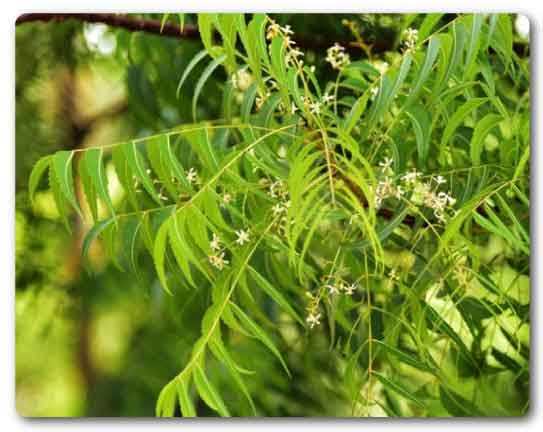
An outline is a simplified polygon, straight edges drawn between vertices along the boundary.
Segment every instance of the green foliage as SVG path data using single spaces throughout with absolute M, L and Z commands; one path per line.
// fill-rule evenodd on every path
M 84 256 L 97 238 L 119 266 L 137 272 L 141 256 L 153 263 L 161 286 L 170 296 L 190 300 L 192 294 L 203 297 L 206 307 L 190 319 L 200 323 L 199 336 L 186 343 L 190 350 L 179 371 L 163 388 L 156 405 L 156 415 L 165 416 L 199 414 L 198 399 L 218 415 L 266 414 L 266 399 L 250 385 L 255 376 L 250 359 L 236 352 L 248 343 L 266 349 L 271 373 L 284 374 L 287 380 L 296 380 L 295 345 L 317 358 L 317 343 L 322 337 L 329 346 L 337 398 L 349 406 L 351 415 L 437 416 L 522 415 L 528 410 L 529 314 L 526 287 L 515 282 L 529 274 L 529 117 L 527 61 L 514 52 L 510 15 L 459 15 L 445 22 L 443 15 L 410 16 L 410 27 L 418 27 L 418 37 L 408 28 L 397 49 L 387 52 L 388 68 L 374 59 L 350 59 L 340 47 L 328 52 L 326 62 L 304 63 L 288 29 L 260 13 L 247 20 L 243 14 L 199 14 L 198 25 L 204 49 L 193 56 L 177 82 L 178 97 L 197 65 L 211 57 L 193 88 L 192 109 L 194 121 L 205 85 L 222 66 L 227 75 L 221 118 L 178 126 L 152 136 L 97 148 L 57 152 L 38 161 L 29 179 L 31 198 L 47 170 L 58 210 L 66 222 L 72 211 L 85 212 L 85 202 L 95 224 L 82 244 Z M 519 402 L 513 406 L 487 396 L 497 382 L 512 386 Z M 73 161 L 80 156 L 77 173 L 85 198 L 76 200 Z M 226 382 L 208 365 L 216 363 L 229 373 Z M 123 188 L 120 201 L 109 186 L 116 178 Z M 334 392 L 317 379 L 313 392 Z M 496 276 L 496 268 L 510 268 L 510 279 Z M 241 392 L 244 403 L 231 403 L 231 391 Z M 100 202 L 108 212 L 100 219 Z

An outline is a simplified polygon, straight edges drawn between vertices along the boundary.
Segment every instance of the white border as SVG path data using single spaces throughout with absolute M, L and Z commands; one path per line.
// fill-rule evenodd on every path
M 176 1 L 170 0 L 126 0 L 113 2 L 106 0 L 83 1 L 59 0 L 54 2 L 41 0 L 24 0 L 17 2 L 7 2 L 0 19 L 2 36 L 0 40 L 4 63 L 0 70 L 1 93 L 6 102 L 2 103 L 2 122 L 0 147 L 1 197 L 4 197 L 5 208 L 0 213 L 0 236 L 3 246 L 0 250 L 0 274 L 8 275 L 0 303 L 3 323 L 0 327 L 1 345 L 5 350 L 1 357 L 0 381 L 3 385 L 0 394 L 3 429 L 9 431 L 74 429 L 99 430 L 112 425 L 119 431 L 150 430 L 161 428 L 246 430 L 258 427 L 267 430 L 283 429 L 292 430 L 327 430 L 331 428 L 345 430 L 413 431 L 442 429 L 480 432 L 490 430 L 540 430 L 543 425 L 543 413 L 541 401 L 542 375 L 537 367 L 541 362 L 538 327 L 542 311 L 543 295 L 538 295 L 540 277 L 537 258 L 540 254 L 541 231 L 539 227 L 541 219 L 540 201 L 542 175 L 536 168 L 543 167 L 542 152 L 537 148 L 541 141 L 537 114 L 542 113 L 539 79 L 542 72 L 541 34 L 543 26 L 543 2 L 539 0 L 498 0 L 488 1 L 458 0 L 417 0 L 409 3 L 404 0 L 356 1 L 331 2 L 324 0 L 238 0 L 227 3 L 214 0 L 204 2 L 195 0 Z M 436 11 L 459 12 L 513 12 L 527 14 L 531 24 L 532 88 L 532 209 L 531 213 L 533 245 L 532 274 L 532 393 L 530 414 L 524 418 L 501 419 L 399 420 L 364 419 L 349 420 L 317 419 L 218 420 L 206 419 L 195 421 L 169 421 L 134 419 L 28 420 L 20 418 L 15 410 L 14 391 L 14 285 L 15 278 L 14 261 L 14 207 L 15 151 L 14 44 L 14 21 L 21 13 L 36 12 L 107 12 L 231 11 L 300 12 L 423 12 Z

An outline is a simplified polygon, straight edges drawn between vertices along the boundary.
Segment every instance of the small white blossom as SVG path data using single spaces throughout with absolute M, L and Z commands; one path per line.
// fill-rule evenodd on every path
M 273 212 L 275 216 L 279 215 L 287 210 L 285 206 L 279 203 L 277 204 L 275 204 L 272 208 L 272 212 Z
M 320 321 L 321 315 L 320 313 L 314 314 L 312 313 L 307 316 L 306 321 L 309 325 L 312 330 L 316 325 L 320 325 Z
M 250 241 L 249 234 L 249 232 L 245 230 L 237 230 L 236 232 L 237 238 L 235 242 L 240 245 L 242 246 L 244 244 Z
M 382 61 L 375 61 L 373 64 L 373 65 L 381 75 L 384 75 L 388 70 L 389 66 L 388 62 Z
M 388 275 L 389 279 L 392 281 L 399 281 L 400 279 L 399 275 L 398 275 L 396 270 L 395 269 L 391 269 Z
M 345 293 L 345 294 L 350 296 L 357 290 L 358 286 L 356 283 L 352 283 L 354 284 L 344 285 L 343 284 L 343 289 Z
M 440 175 L 438 175 L 438 176 L 434 178 L 435 182 L 439 185 L 443 184 L 447 182 L 446 179 L 445 179 Z
M 288 51 L 286 55 L 286 59 L 287 63 L 295 63 L 300 61 L 299 59 L 304 56 L 304 53 L 298 49 L 297 48 L 293 48 Z
M 322 100 L 323 103 L 326 104 L 333 102 L 335 100 L 335 96 L 333 94 L 325 93 Z
M 293 32 L 290 25 L 286 25 L 282 27 L 281 26 L 281 30 L 283 34 L 288 36 L 293 34 Z
M 211 255 L 208 257 L 210 264 L 217 268 L 217 269 L 222 270 L 225 266 L 229 264 L 229 261 L 224 259 L 225 254 L 226 253 L 222 252 L 216 255 Z
M 393 163 L 393 159 L 388 157 L 385 157 L 384 160 L 379 163 L 379 165 L 384 173 L 391 169 L 391 167 Z
M 211 243 L 210 241 L 210 246 L 212 250 L 217 251 L 221 250 L 220 239 L 214 232 L 213 235 Z
M 187 179 L 189 183 L 193 183 L 197 181 L 198 176 L 197 171 L 193 168 L 191 167 L 188 172 L 186 176 Z
M 222 205 L 228 205 L 232 200 L 232 195 L 229 193 L 225 192 L 222 197 Z
M 311 113 L 316 115 L 320 114 L 321 107 L 321 103 L 319 102 L 313 102 L 309 104 L 309 108 Z
M 403 176 L 402 176 L 401 180 L 409 184 L 414 184 L 421 175 L 421 173 L 416 171 L 416 169 L 411 170 L 413 171 L 407 173 Z
M 267 28 L 266 38 L 269 40 L 272 39 L 280 34 L 281 30 L 281 26 L 275 22 L 276 21 L 270 19 L 270 23 Z
M 329 290 L 329 294 L 332 295 L 338 294 L 339 292 L 339 290 L 337 286 L 330 284 L 324 286 Z

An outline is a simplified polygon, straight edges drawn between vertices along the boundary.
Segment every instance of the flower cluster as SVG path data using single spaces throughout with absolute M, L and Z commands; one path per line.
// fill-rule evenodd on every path
M 381 168 L 381 177 L 374 189 L 374 201 L 376 208 L 380 208 L 384 200 L 391 198 L 401 199 L 403 197 L 408 198 L 411 203 L 417 206 L 427 208 L 432 210 L 435 218 L 441 223 L 445 223 L 450 216 L 454 214 L 455 211 L 453 207 L 456 203 L 456 199 L 451 196 L 450 192 L 446 192 L 439 189 L 448 181 L 440 175 L 435 176 L 431 175 L 427 181 L 423 181 L 423 174 L 414 169 L 398 177 L 399 181 L 393 177 L 392 160 L 387 158 L 379 164 Z
M 403 35 L 404 39 L 404 44 L 407 51 L 409 51 L 413 50 L 416 46 L 418 39 L 418 30 L 412 28 L 408 28 L 404 31 Z
M 219 270 L 223 270 L 229 263 L 229 261 L 225 259 L 226 252 L 226 248 L 224 247 L 220 238 L 216 233 L 212 233 L 212 238 L 209 244 L 210 248 L 212 252 L 208 257 L 209 262 L 211 265 Z M 250 242 L 250 233 L 248 229 L 241 229 L 235 231 L 237 238 L 235 241 L 236 245 L 242 246 L 246 243 Z
M 285 57 L 285 62 L 295 65 L 297 64 L 301 66 L 303 65 L 303 60 L 300 58 L 304 56 L 304 53 L 297 48 L 295 48 L 296 42 L 290 37 L 293 35 L 293 31 L 289 25 L 281 26 L 274 21 L 270 19 L 270 23 L 268 25 L 266 33 L 266 38 L 269 40 L 273 39 L 279 36 L 283 38 L 283 43 L 287 49 Z
M 281 26 L 274 21 L 275 20 L 270 19 L 270 23 L 268 25 L 266 35 L 266 39 L 270 40 L 280 35 L 289 37 L 288 36 L 293 34 L 293 33 L 290 26 L 289 25 Z
M 224 267 L 229 264 L 229 261 L 225 259 L 225 251 L 220 240 L 219 236 L 213 233 L 212 239 L 210 243 L 210 247 L 214 253 L 208 256 L 208 259 L 211 265 L 220 270 L 223 270 Z
M 331 67 L 338 70 L 342 69 L 350 63 L 350 59 L 349 54 L 345 52 L 345 48 L 337 43 L 336 42 L 333 46 L 327 49 L 327 56 L 325 60 L 333 66 Z
M 276 226 L 278 232 L 282 235 L 286 234 L 287 214 L 291 204 L 289 197 L 288 189 L 286 183 L 281 180 L 277 180 L 270 183 L 268 179 L 262 180 L 262 185 L 268 187 L 267 195 L 275 201 L 275 203 L 271 209 L 274 217 L 278 219 Z
M 320 312 L 320 304 L 323 298 L 331 299 L 331 298 L 342 294 L 348 296 L 352 296 L 359 288 L 359 284 L 355 282 L 351 284 L 338 275 L 335 275 L 329 275 L 323 278 L 324 283 L 318 290 L 317 294 L 314 294 L 309 291 L 306 292 L 306 296 L 310 299 L 306 308 L 307 314 L 306 321 L 311 329 L 320 324 L 321 313 Z
M 320 300 L 320 296 L 315 296 L 309 291 L 307 291 L 306 294 L 309 298 L 309 302 L 307 308 L 306 306 L 307 314 L 306 320 L 311 330 L 316 326 L 320 325 L 321 314 L 319 310 Z

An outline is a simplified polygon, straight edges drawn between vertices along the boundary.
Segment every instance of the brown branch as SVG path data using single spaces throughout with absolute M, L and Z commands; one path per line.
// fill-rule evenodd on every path
M 166 21 L 162 29 L 160 20 L 136 18 L 125 14 L 101 13 L 32 13 L 19 16 L 16 21 L 16 26 L 30 22 L 61 22 L 70 19 L 91 23 L 102 23 L 110 26 L 124 29 L 130 31 L 140 31 L 163 36 L 180 38 L 199 39 L 198 27 L 187 23 L 182 30 L 178 25 Z
M 130 31 L 140 31 L 156 35 L 184 39 L 200 39 L 198 27 L 192 24 L 185 24 L 183 30 L 176 24 L 169 22 L 165 22 L 163 28 L 160 20 L 140 18 L 124 14 L 102 13 L 34 13 L 32 14 L 23 14 L 16 21 L 16 25 L 32 22 L 62 22 L 71 19 L 91 23 L 102 23 L 112 27 L 121 28 Z M 347 52 L 360 54 L 362 52 L 360 47 L 356 43 L 351 40 L 336 40 L 332 41 L 328 39 L 321 34 L 314 34 L 308 35 L 296 34 L 293 38 L 299 47 L 309 50 L 317 51 L 326 49 L 335 42 L 337 42 L 346 47 Z M 372 46 L 372 52 L 377 53 L 392 49 L 391 43 L 386 41 L 376 41 Z M 218 39 L 218 33 L 214 35 Z

